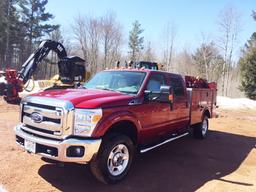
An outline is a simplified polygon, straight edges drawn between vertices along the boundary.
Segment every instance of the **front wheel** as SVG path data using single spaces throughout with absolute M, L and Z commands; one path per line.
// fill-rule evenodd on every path
M 118 134 L 113 134 L 115 135 L 111 135 L 104 137 L 103 142 L 99 152 L 96 157 L 92 160 L 90 164 L 91 170 L 93 174 L 97 179 L 106 184 L 112 184 L 116 183 L 120 181 L 127 175 L 131 165 L 134 154 L 134 146 L 130 138 L 124 135 Z
M 198 139 L 202 139 L 206 138 L 208 131 L 208 125 L 209 125 L 208 121 L 208 117 L 206 116 L 204 116 L 201 123 L 198 124 L 193 127 L 193 133 L 194 137 Z

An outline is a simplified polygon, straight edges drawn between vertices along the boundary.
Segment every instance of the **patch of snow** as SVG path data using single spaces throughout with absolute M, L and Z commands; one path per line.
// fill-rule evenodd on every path
M 7 192 L 3 187 L 3 186 L 0 185 L 0 192 Z
M 217 104 L 220 108 L 229 109 L 238 109 L 236 108 L 243 109 L 256 109 L 256 101 L 246 98 L 232 98 L 220 96 L 217 96 Z
M 0 78 L 0 83 L 6 83 L 5 77 L 3 76 L 1 77 Z

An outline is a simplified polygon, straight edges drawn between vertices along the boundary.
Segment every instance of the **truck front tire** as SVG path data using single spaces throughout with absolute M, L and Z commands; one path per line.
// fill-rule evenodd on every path
M 208 119 L 208 118 L 205 114 L 202 119 L 202 122 L 198 124 L 193 127 L 193 134 L 195 138 L 200 139 L 205 139 L 207 135 L 208 131 L 208 124 L 209 126 Z
M 93 174 L 98 180 L 106 184 L 114 184 L 120 181 L 127 175 L 131 165 L 133 159 L 134 153 L 134 146 L 130 138 L 124 135 L 120 134 L 110 134 L 103 138 L 103 142 L 99 151 L 97 155 L 93 159 L 90 164 L 90 167 Z

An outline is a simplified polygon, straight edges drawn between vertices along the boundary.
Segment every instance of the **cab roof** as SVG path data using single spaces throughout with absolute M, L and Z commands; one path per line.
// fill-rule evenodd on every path
M 143 72 L 147 73 L 158 72 L 160 73 L 173 75 L 178 76 L 182 76 L 182 75 L 175 73 L 168 72 L 160 70 L 155 70 L 143 68 L 116 68 L 112 69 L 107 69 L 103 71 L 126 71 L 139 72 Z

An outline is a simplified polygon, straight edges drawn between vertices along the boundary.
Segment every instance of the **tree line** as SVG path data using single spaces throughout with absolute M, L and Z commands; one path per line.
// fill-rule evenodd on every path
M 53 15 L 45 11 L 45 7 L 48 2 L 47 0 L 1 0 L 0 3 L 0 69 L 12 68 L 19 69 L 23 63 L 27 60 L 28 57 L 38 45 L 41 39 L 48 35 L 52 32 L 59 29 L 59 25 L 48 24 L 47 21 L 53 18 Z M 41 68 L 41 70 L 46 69 L 46 68 Z
M 85 59 L 87 71 L 92 75 L 101 70 L 108 68 L 114 68 L 117 61 L 121 61 L 121 65 L 130 60 L 135 61 L 139 60 L 150 61 L 156 61 L 161 65 L 163 70 L 185 74 L 199 76 L 218 83 L 219 94 L 226 96 L 240 96 L 242 90 L 249 97 L 255 99 L 255 89 L 256 80 L 251 77 L 256 77 L 255 73 L 249 74 L 255 70 L 255 61 L 254 54 L 256 45 L 255 34 L 252 37 L 246 44 L 240 59 L 235 58 L 241 28 L 240 14 L 235 8 L 231 7 L 224 8 L 219 15 L 217 26 L 219 30 L 216 37 L 208 38 L 202 34 L 201 43 L 195 50 L 191 51 L 186 47 L 182 50 L 178 50 L 176 41 L 178 35 L 177 28 L 174 23 L 168 23 L 164 29 L 159 47 L 154 47 L 150 41 L 144 38 L 143 33 L 146 29 L 137 20 L 131 25 L 129 34 L 125 35 L 122 24 L 117 19 L 115 13 L 109 12 L 102 16 L 96 17 L 78 14 L 74 19 L 71 27 L 73 31 L 72 39 L 63 38 L 60 26 L 49 24 L 54 17 L 51 13 L 47 12 L 45 7 L 48 2 L 47 0 L 2 0 L 0 3 L 0 69 L 11 68 L 19 69 L 22 64 L 37 46 L 41 40 L 49 38 L 63 43 L 69 54 L 80 55 Z M 35 75 L 38 79 L 49 78 L 58 73 L 57 64 L 56 66 L 57 56 L 52 52 L 46 59 L 43 65 L 40 66 Z M 256 18 L 254 11 L 253 18 Z M 247 92 L 254 92 L 253 94 Z

